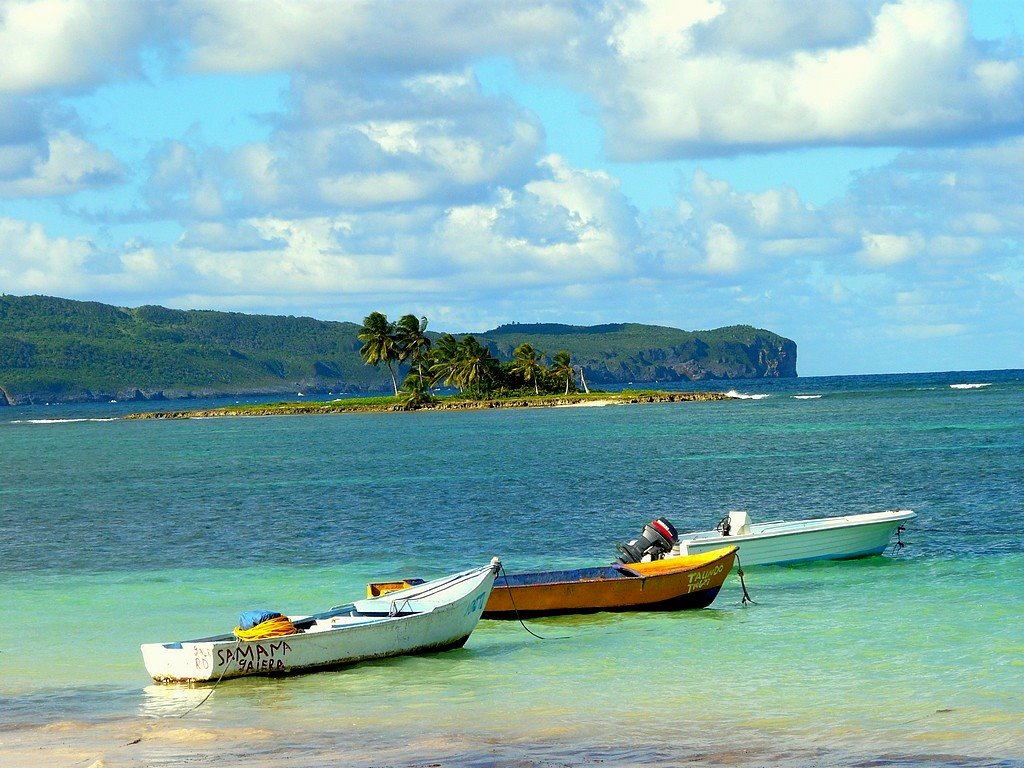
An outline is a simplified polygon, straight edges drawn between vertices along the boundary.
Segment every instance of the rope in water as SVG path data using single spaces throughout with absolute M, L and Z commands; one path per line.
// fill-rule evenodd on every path
M 237 639 L 235 648 L 237 649 L 241 642 L 297 634 L 298 630 L 286 616 L 278 616 L 266 620 L 247 630 L 236 626 L 233 633 Z M 181 714 L 178 718 L 182 718 L 204 705 L 219 685 L 223 678 L 230 664 L 225 663 L 217 679 L 204 698 L 192 707 Z
M 567 636 L 545 637 L 528 628 L 519 613 L 514 601 L 513 590 L 509 581 L 508 575 L 502 564 L 499 568 L 505 580 L 506 587 L 508 591 L 510 602 L 517 619 L 522 627 L 530 634 L 537 638 L 542 640 L 553 639 L 572 639 Z
M 294 625 L 286 616 L 277 616 L 262 622 L 247 630 L 237 627 L 232 631 L 237 639 L 235 646 L 236 650 L 242 642 L 290 635 L 298 633 L 298 629 Z M 192 707 L 181 714 L 178 718 L 183 718 L 203 705 L 212 695 L 224 677 L 230 663 L 225 663 L 217 679 L 204 698 Z
M 243 629 L 239 626 L 234 628 L 233 633 L 239 640 L 248 641 L 291 635 L 299 632 L 291 620 L 284 616 L 278 616 L 266 620 L 248 629 Z
M 896 530 L 896 535 L 897 539 L 890 552 L 891 557 L 895 555 L 900 551 L 907 546 L 907 543 L 903 542 L 901 538 L 901 532 L 906 530 L 905 526 L 899 525 Z
M 744 580 L 744 573 L 738 552 L 736 553 L 736 559 L 738 570 L 738 574 L 741 584 L 743 595 L 741 601 L 741 606 L 747 603 L 756 604 L 749 595 Z
M 183 718 L 203 705 L 212 695 L 222 680 L 228 668 L 229 664 L 224 664 L 220 674 L 217 679 L 204 698 L 192 707 L 181 714 L 178 718 Z M 242 641 L 239 639 L 236 643 L 235 647 L 236 651 Z

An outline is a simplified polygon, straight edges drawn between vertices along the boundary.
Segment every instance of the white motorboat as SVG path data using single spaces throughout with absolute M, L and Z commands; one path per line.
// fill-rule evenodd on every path
M 731 511 L 713 530 L 680 534 L 678 544 L 668 556 L 699 554 L 727 545 L 739 546 L 739 562 L 744 566 L 806 562 L 817 560 L 836 560 L 860 558 L 884 553 L 895 531 L 899 536 L 904 523 L 916 517 L 912 510 L 899 509 L 886 511 L 843 516 L 790 521 L 752 522 L 746 511 Z
M 265 622 L 285 626 L 273 635 L 258 637 L 261 623 L 250 629 L 179 642 L 143 644 L 141 649 L 147 670 L 156 682 L 206 682 L 248 675 L 278 676 L 348 665 L 359 661 L 412 653 L 440 651 L 463 646 L 480 619 L 501 563 L 497 557 L 489 565 L 336 607 L 321 613 L 305 616 L 282 616 L 274 612 Z

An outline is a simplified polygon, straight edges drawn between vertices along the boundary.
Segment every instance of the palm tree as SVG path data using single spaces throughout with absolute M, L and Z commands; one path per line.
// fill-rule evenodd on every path
M 420 374 L 416 369 L 411 369 L 403 383 L 401 391 L 398 396 L 401 403 L 407 408 L 414 408 L 428 402 L 432 399 L 429 393 L 429 387 L 430 383 L 428 379 Z
M 458 341 L 449 333 L 445 333 L 437 341 L 428 354 L 426 362 L 431 386 L 435 385 L 439 382 L 443 382 L 445 386 L 454 386 L 457 372 L 457 362 L 459 350 Z
M 464 337 L 458 344 L 457 355 L 455 362 L 454 382 L 463 391 L 473 391 L 482 394 L 489 390 L 494 380 L 494 368 L 496 363 L 488 348 L 482 346 L 472 335 Z
M 589 394 L 590 391 L 585 379 L 584 370 L 582 366 L 579 367 L 579 372 L 581 383 L 585 392 Z
M 540 362 L 544 353 L 536 350 L 528 343 L 524 342 L 515 349 L 513 355 L 513 360 L 510 370 L 519 374 L 526 383 L 533 382 L 535 389 L 535 394 L 539 395 L 538 377 L 544 372 Z
M 385 315 L 379 312 L 371 312 L 364 320 L 363 325 L 358 334 L 358 339 L 364 343 L 360 349 L 360 354 L 365 363 L 376 367 L 381 362 L 385 362 L 391 376 L 395 394 L 398 395 L 398 387 L 392 361 L 399 359 L 399 348 L 395 336 L 395 324 L 389 321 Z
M 552 360 L 553 364 L 550 370 L 551 374 L 560 378 L 565 378 L 565 394 L 569 395 L 570 385 L 574 377 L 574 372 L 571 363 L 571 358 L 570 353 L 566 350 L 562 350 L 555 354 Z
M 395 325 L 395 337 L 398 347 L 398 358 L 401 363 L 410 360 L 421 380 L 424 376 L 423 362 L 431 347 L 431 341 L 425 334 L 428 321 L 426 317 L 417 318 L 414 314 L 407 314 L 400 318 Z

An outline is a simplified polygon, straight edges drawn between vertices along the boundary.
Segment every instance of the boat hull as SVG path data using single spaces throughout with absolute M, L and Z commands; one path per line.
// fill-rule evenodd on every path
M 663 560 L 650 563 L 499 576 L 488 600 L 483 615 L 484 619 L 507 619 L 614 611 L 697 609 L 706 607 L 714 601 L 733 564 L 736 548 L 730 546 L 689 558 L 677 558 L 670 564 Z
M 776 564 L 791 564 L 821 560 L 835 560 L 854 559 L 882 554 L 888 545 L 897 526 L 917 516 L 909 510 L 896 510 L 859 515 L 799 521 L 750 524 L 750 534 L 734 536 L 723 536 L 717 531 L 680 535 L 679 555 L 684 556 L 710 551 L 728 543 L 739 547 L 739 562 L 744 566 Z
M 147 670 L 156 682 L 200 683 L 251 675 L 280 676 L 336 668 L 368 660 L 406 654 L 442 651 L 463 646 L 479 621 L 495 578 L 496 567 L 490 566 L 368 600 L 360 600 L 340 610 L 309 617 L 294 617 L 293 622 L 306 629 L 296 634 L 249 641 L 238 640 L 232 634 L 181 642 L 144 644 L 141 648 Z

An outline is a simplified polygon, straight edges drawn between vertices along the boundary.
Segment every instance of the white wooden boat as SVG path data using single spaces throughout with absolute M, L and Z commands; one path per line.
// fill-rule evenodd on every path
M 147 671 L 156 682 L 204 682 L 249 675 L 279 676 L 337 667 L 364 660 L 412 653 L 440 651 L 463 646 L 480 619 L 501 563 L 496 557 L 489 565 L 341 606 L 317 614 L 285 617 L 296 631 L 292 634 L 245 641 L 230 633 L 180 642 L 143 644 L 141 649 Z
M 714 530 L 681 534 L 677 545 L 669 556 L 688 555 L 706 552 L 728 544 L 739 547 L 739 562 L 744 566 L 791 563 L 819 560 L 834 560 L 851 559 L 881 554 L 889 544 L 894 532 L 903 531 L 902 524 L 916 517 L 914 511 L 901 509 L 844 516 L 790 521 L 752 522 L 745 511 L 732 511 Z

